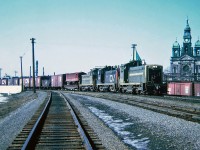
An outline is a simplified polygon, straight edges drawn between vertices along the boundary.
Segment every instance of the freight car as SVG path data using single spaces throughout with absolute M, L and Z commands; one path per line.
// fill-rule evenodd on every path
M 120 92 L 124 93 L 124 92 L 136 94 L 161 94 L 163 81 L 162 76 L 163 78 L 163 66 L 159 65 L 145 65 L 147 64 L 142 65 L 139 63 L 140 64 L 135 64 L 135 62 L 131 62 L 120 66 L 120 73 L 119 88 Z
M 168 85 L 167 89 L 168 91 L 168 95 L 172 95 L 183 96 L 193 96 L 193 83 L 191 82 L 169 82 Z
M 79 90 L 79 85 L 82 81 L 82 80 L 81 76 L 87 74 L 83 72 L 77 72 L 75 73 L 68 73 L 66 74 L 66 78 L 64 88 L 68 90 Z
M 54 89 L 64 89 L 64 83 L 66 79 L 66 74 L 60 74 L 58 75 L 52 75 L 51 78 L 51 88 Z
M 30 87 L 30 78 L 28 77 L 23 77 L 23 81 L 24 87 L 25 89 L 29 89 Z M 20 80 L 21 80 L 21 79 L 20 78 Z M 20 82 L 21 84 L 21 81 Z
M 41 88 L 43 89 L 47 89 L 51 88 L 51 76 L 43 76 L 42 79 L 42 81 L 41 85 L 42 83 Z
M 186 82 L 171 82 L 167 83 L 167 93 L 168 95 L 181 96 L 200 96 L 200 82 L 190 82 L 186 81 L 188 82 L 184 81 Z
M 51 81 L 51 77 L 49 76 L 39 76 L 35 78 L 35 84 L 36 88 L 41 89 L 48 89 L 49 88 L 51 84 L 50 85 Z

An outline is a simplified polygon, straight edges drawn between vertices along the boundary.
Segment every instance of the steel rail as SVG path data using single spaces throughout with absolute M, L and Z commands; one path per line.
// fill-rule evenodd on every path
M 92 145 L 90 142 L 90 141 L 86 135 L 84 131 L 84 130 L 79 122 L 79 119 L 78 119 L 74 110 L 71 106 L 67 99 L 64 95 L 65 94 L 61 93 L 59 94 L 62 95 L 66 102 L 66 103 L 70 110 L 70 112 L 74 120 L 76 125 L 78 126 L 78 130 L 80 131 L 80 134 L 82 138 L 84 143 L 87 150 L 93 150 Z
M 41 127 L 44 122 L 45 118 L 47 115 L 52 99 L 52 93 L 51 93 L 48 101 L 43 110 L 41 114 L 34 125 L 34 126 L 28 136 L 28 137 L 24 143 L 22 148 L 21 149 L 21 150 L 32 149 L 34 149 L 32 148 L 36 145 L 34 144 L 36 140 L 35 141 L 36 136 L 39 131 Z

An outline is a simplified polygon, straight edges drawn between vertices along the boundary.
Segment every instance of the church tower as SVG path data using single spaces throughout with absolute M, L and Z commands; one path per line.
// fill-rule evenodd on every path
M 170 61 L 171 72 L 168 80 L 175 81 L 200 81 L 200 40 L 198 39 L 194 46 L 194 48 L 193 50 L 192 44 L 191 27 L 190 29 L 188 18 L 186 21 L 186 26 L 184 30 L 183 39 L 183 44 L 181 47 L 177 40 L 173 43 L 172 50 L 172 55 Z
M 191 40 L 192 39 L 191 34 L 191 30 L 188 22 L 188 18 L 187 20 L 186 22 L 186 26 L 184 30 L 183 41 L 183 46 L 181 52 L 181 56 L 187 55 L 192 56 L 193 56 L 193 50 Z

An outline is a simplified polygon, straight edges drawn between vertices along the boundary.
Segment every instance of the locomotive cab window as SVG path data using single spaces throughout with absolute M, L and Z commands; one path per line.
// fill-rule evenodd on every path
M 159 67 L 155 68 L 157 67 L 151 67 L 153 68 L 149 68 L 148 71 L 148 81 L 152 83 L 161 83 L 162 81 L 162 69 Z

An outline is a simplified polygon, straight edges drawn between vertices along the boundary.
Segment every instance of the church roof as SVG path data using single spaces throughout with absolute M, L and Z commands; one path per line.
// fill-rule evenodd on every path
M 196 59 L 192 57 L 186 54 L 187 55 L 182 56 L 179 60 L 184 61 L 189 61 L 187 60 L 193 61 Z
M 200 41 L 199 38 L 195 44 L 195 47 L 200 47 Z
M 180 46 L 178 42 L 177 43 L 177 39 L 173 44 L 173 48 L 180 48 Z

